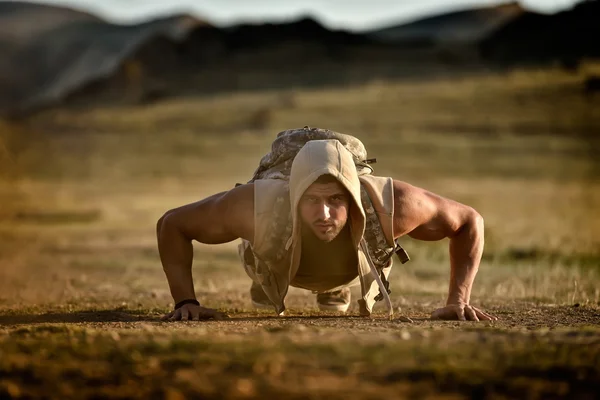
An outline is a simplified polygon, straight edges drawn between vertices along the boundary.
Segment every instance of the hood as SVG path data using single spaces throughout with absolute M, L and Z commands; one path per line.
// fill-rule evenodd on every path
M 300 248 L 301 232 L 301 223 L 298 213 L 298 206 L 300 199 L 307 188 L 322 175 L 329 174 L 336 178 L 349 192 L 353 201 L 349 211 L 349 218 L 353 241 L 357 249 L 365 231 L 365 213 L 362 207 L 360 183 L 352 154 L 337 140 L 329 140 L 313 140 L 306 143 L 294 158 L 291 169 L 289 182 L 290 196 L 293 224 L 292 244 L 295 250 Z M 299 250 L 292 257 L 299 259 Z

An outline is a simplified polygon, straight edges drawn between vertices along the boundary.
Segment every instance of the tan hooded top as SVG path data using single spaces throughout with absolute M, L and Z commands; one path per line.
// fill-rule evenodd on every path
M 315 140 L 307 143 L 298 153 L 294 160 L 290 174 L 289 189 L 291 206 L 293 223 L 292 238 L 292 260 L 295 260 L 290 276 L 294 277 L 300 262 L 301 236 L 302 223 L 297 211 L 300 200 L 307 188 L 317 180 L 320 176 L 328 174 L 336 178 L 348 191 L 352 199 L 349 218 L 350 230 L 353 250 L 357 251 L 365 229 L 365 215 L 361 205 L 360 183 L 352 156 L 338 140 Z
M 260 179 L 255 181 L 255 232 L 253 244 L 243 241 L 240 247 L 240 253 L 247 273 L 255 281 L 261 284 L 269 299 L 273 302 L 278 313 L 282 313 L 285 308 L 284 301 L 289 286 L 298 271 L 301 257 L 302 241 L 302 223 L 297 211 L 300 199 L 307 188 L 322 175 L 329 174 L 336 178 L 348 191 L 353 201 L 350 210 L 349 221 L 352 250 L 357 252 L 358 266 L 357 274 L 360 282 L 365 312 L 370 313 L 379 290 L 368 261 L 368 253 L 364 237 L 367 219 L 361 198 L 361 185 L 366 191 L 373 207 L 367 211 L 377 216 L 385 235 L 384 245 L 393 246 L 392 220 L 393 216 L 393 196 L 392 179 L 368 175 L 358 176 L 352 155 L 338 140 L 314 140 L 306 143 L 294 158 L 289 179 L 289 183 L 279 179 Z M 273 243 L 278 242 L 273 236 L 273 221 L 278 219 L 277 210 L 281 209 L 280 205 L 288 201 L 292 219 L 291 235 L 285 244 L 284 249 L 276 249 L 279 257 L 267 256 L 274 254 Z M 391 259 L 383 271 L 387 278 L 391 267 Z M 248 248 L 252 251 L 255 260 L 248 260 Z

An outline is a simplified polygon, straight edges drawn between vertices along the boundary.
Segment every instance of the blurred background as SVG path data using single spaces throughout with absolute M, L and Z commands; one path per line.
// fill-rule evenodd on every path
M 474 297 L 488 301 L 532 301 L 550 303 L 599 303 L 600 294 L 600 1 L 534 0 L 520 2 L 427 0 L 421 1 L 175 1 L 0 1 L 0 308 L 73 304 L 166 306 L 171 300 L 155 248 L 155 222 L 165 211 L 247 181 L 279 131 L 307 125 L 355 135 L 366 144 L 370 157 L 376 157 L 375 173 L 404 180 L 475 207 L 486 219 L 486 250 Z M 442 302 L 447 290 L 448 263 L 447 242 L 423 244 L 406 238 L 403 243 L 414 260 L 395 271 L 396 302 Z M 199 296 L 215 306 L 247 307 L 249 280 L 241 270 L 233 244 L 196 247 L 195 271 Z M 291 305 L 313 304 L 309 293 L 291 292 Z M 216 301 L 210 294 L 229 293 Z

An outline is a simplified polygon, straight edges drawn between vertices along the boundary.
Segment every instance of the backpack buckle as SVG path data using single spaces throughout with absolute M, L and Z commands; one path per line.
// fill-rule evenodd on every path
M 396 246 L 392 254 L 396 254 L 400 260 L 401 264 L 404 264 L 411 260 L 408 254 L 405 249 L 404 250 L 396 240 Z
M 386 278 L 384 273 L 382 271 L 380 274 L 380 277 L 385 288 L 388 294 L 391 294 L 391 290 L 389 289 L 390 283 Z M 381 294 L 381 289 L 379 293 L 374 299 L 377 303 L 378 302 L 384 299 L 384 296 L 382 292 Z
M 411 260 L 407 252 L 402 247 L 396 239 L 394 248 L 389 252 L 384 249 L 380 250 L 379 253 L 383 253 L 383 256 L 381 258 L 377 253 L 378 258 L 383 265 L 387 264 L 395 253 L 397 255 L 401 263 L 404 264 Z

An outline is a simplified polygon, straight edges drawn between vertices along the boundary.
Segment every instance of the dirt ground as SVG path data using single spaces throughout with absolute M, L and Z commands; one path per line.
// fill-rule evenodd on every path
M 546 306 L 524 303 L 487 308 L 501 318 L 494 322 L 430 321 L 424 311 L 411 311 L 412 323 L 378 317 L 367 319 L 356 316 L 325 315 L 317 312 L 296 312 L 287 317 L 268 316 L 261 313 L 230 310 L 230 319 L 218 321 L 182 322 L 159 322 L 159 314 L 141 310 L 58 311 L 39 314 L 11 312 L 0 317 L 1 371 L 0 394 L 4 398 L 143 398 L 154 397 L 176 399 L 193 397 L 210 398 L 261 398 L 270 397 L 309 398 L 369 398 L 384 396 L 403 398 L 594 398 L 600 389 L 600 307 Z

